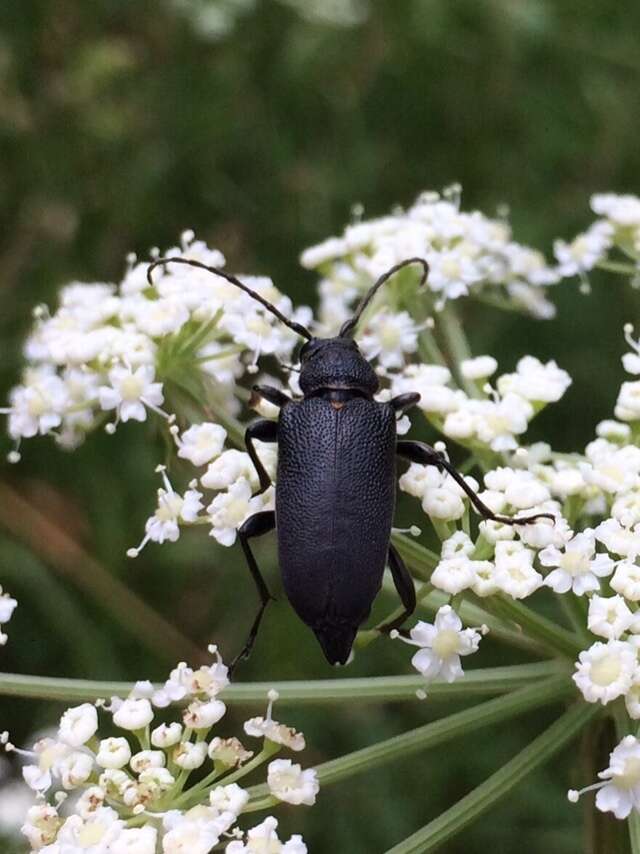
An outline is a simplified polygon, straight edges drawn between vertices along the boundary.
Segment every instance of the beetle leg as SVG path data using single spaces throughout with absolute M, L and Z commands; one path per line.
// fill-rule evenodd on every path
M 491 520 L 510 525 L 532 523 L 543 517 L 555 522 L 555 517 L 549 513 L 539 513 L 528 516 L 516 517 L 503 516 L 495 513 L 483 502 L 477 494 L 444 456 L 433 448 L 424 443 L 413 441 L 402 440 L 397 442 L 396 448 L 398 455 L 413 462 L 425 465 L 434 465 L 440 470 L 446 471 L 455 481 L 466 494 L 475 508 L 485 520 Z
M 420 400 L 420 393 L 405 393 L 392 398 L 389 402 L 390 406 L 397 412 L 404 413 L 415 406 Z
M 266 442 L 277 442 L 277 422 L 266 419 L 258 419 L 248 426 L 245 433 L 245 442 L 248 453 L 253 463 L 259 478 L 260 488 L 256 494 L 256 496 L 266 491 L 271 484 L 271 480 L 261 461 L 258 456 L 253 443 L 255 439 Z
M 279 389 L 271 386 L 266 386 L 254 385 L 252 388 L 253 392 L 259 397 L 263 398 L 274 405 L 280 407 L 292 402 L 291 398 Z
M 389 566 L 395 586 L 405 611 L 395 619 L 377 628 L 380 633 L 388 633 L 395 629 L 399 629 L 408 617 L 416 610 L 416 594 L 413 580 L 394 544 L 389 545 Z
M 249 545 L 249 539 L 267 533 L 276 528 L 275 511 L 263 511 L 254 514 L 245 520 L 238 531 L 238 537 L 247 562 L 248 567 L 257 588 L 261 603 L 256 617 L 253 623 L 245 645 L 240 652 L 234 659 L 229 668 L 230 674 L 239 661 L 248 657 L 255 642 L 259 626 L 264 612 L 270 600 L 275 600 L 271 594 L 262 575 Z

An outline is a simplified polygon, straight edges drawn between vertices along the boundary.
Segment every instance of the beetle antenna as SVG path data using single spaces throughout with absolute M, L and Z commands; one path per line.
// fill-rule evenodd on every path
M 183 264 L 205 270 L 215 275 L 220 276 L 246 293 L 259 303 L 293 331 L 310 341 L 313 336 L 306 327 L 288 318 L 272 304 L 233 275 L 219 268 L 207 265 L 199 261 L 180 257 L 167 257 L 155 260 L 147 268 L 147 279 L 149 284 L 153 286 L 152 271 L 158 266 L 174 263 Z
M 353 316 L 342 325 L 339 334 L 340 337 L 351 337 L 363 313 L 375 295 L 378 289 L 392 276 L 401 269 L 410 264 L 418 263 L 422 265 L 423 269 L 419 286 L 420 287 L 426 282 L 429 272 L 429 265 L 425 259 L 417 257 L 413 257 L 402 261 L 392 267 L 386 272 L 380 276 L 360 302 L 357 307 Z

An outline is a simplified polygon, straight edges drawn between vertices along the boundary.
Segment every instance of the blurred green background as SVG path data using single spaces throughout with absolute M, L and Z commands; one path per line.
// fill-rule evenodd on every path
M 23 338 L 36 302 L 55 303 L 56 290 L 67 281 L 117 281 L 127 252 L 171 245 L 187 226 L 224 252 L 233 270 L 268 274 L 297 301 L 314 303 L 314 276 L 297 266 L 301 249 L 342 229 L 358 202 L 370 217 L 411 201 L 421 191 L 461 181 L 464 205 L 493 213 L 502 202 L 510 204 L 516 239 L 549 251 L 553 237 L 569 237 L 589 223 L 588 198 L 593 191 L 638 191 L 639 5 L 609 0 L 382 0 L 270 0 L 23 0 L 0 4 L 0 400 L 19 377 Z M 153 470 L 163 451 L 131 424 L 111 438 L 100 434 L 72 455 L 59 451 L 49 439 L 29 441 L 19 467 L 0 466 L 0 582 L 19 599 L 0 666 L 4 671 L 97 678 L 161 678 L 174 661 L 215 638 L 229 658 L 238 647 L 255 609 L 255 593 L 237 552 L 219 547 L 203 533 L 183 537 L 177 545 L 150 546 L 136 562 L 126 561 L 125 548 L 138 542 L 158 485 Z M 467 739 L 323 791 L 315 809 L 280 810 L 282 830 L 303 833 L 310 850 L 378 854 L 425 823 L 504 762 L 553 717 L 539 714 L 490 734 Z M 595 422 L 610 413 L 621 377 L 622 324 L 637 319 L 638 295 L 612 277 L 593 276 L 594 292 L 585 298 L 571 282 L 555 290 L 559 316 L 549 323 L 502 315 L 469 302 L 463 311 L 475 352 L 492 352 L 507 371 L 524 352 L 558 360 L 576 380 L 565 399 L 537 422 L 531 434 L 570 451 L 589 441 Z M 529 852 L 582 853 L 581 814 L 563 796 L 571 781 L 565 756 L 518 790 L 500 809 L 445 846 L 447 852 L 508 854 L 523 847 Z M 446 712 L 441 705 L 418 702 L 395 706 L 281 710 L 281 718 L 304 729 L 310 746 L 303 760 L 309 765 L 407 729 Z M 245 680 L 331 676 L 310 634 L 281 598 L 268 615 L 255 655 L 238 676 Z M 62 706 L 1 699 L 0 725 L 19 743 L 56 720 Z M 388 643 L 374 645 L 357 658 L 348 675 L 407 672 L 407 650 Z M 273 542 L 257 548 L 277 590 Z M 504 652 L 487 645 L 483 664 L 506 662 Z M 227 734 L 239 730 L 243 710 L 231 712 Z

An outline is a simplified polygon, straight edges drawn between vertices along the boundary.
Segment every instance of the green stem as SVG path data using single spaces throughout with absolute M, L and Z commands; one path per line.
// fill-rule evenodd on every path
M 415 691 L 424 688 L 424 677 L 417 675 L 276 682 L 258 682 L 230 685 L 222 694 L 225 704 L 264 704 L 269 690 L 277 689 L 280 704 L 307 704 L 316 703 L 329 704 L 361 702 L 394 702 L 414 699 Z M 126 697 L 133 688 L 134 683 L 84 680 L 7 674 L 0 674 L 0 695 L 72 702 L 88 701 L 115 696 Z M 470 692 L 479 695 L 501 693 L 563 671 L 562 663 L 553 661 L 530 664 L 478 669 L 470 672 L 459 683 L 433 683 L 429 692 L 431 697 L 451 698 L 464 696 Z
M 586 610 L 583 606 L 582 596 L 581 598 L 570 592 L 557 597 L 561 607 L 573 628 L 575 633 L 583 642 L 586 647 L 592 644 L 592 638 L 587 628 L 587 615 Z
M 513 791 L 514 787 L 532 772 L 551 758 L 576 736 L 581 729 L 602 710 L 595 704 L 576 703 L 563 714 L 557 721 L 500 769 L 457 803 L 414 834 L 389 850 L 386 854 L 423 854 L 435 850 Z
M 316 771 L 322 785 L 333 784 L 365 771 L 369 771 L 390 761 L 395 761 L 485 727 L 495 724 L 540 707 L 554 703 L 576 692 L 566 675 L 558 675 L 547 680 L 464 710 L 444 718 L 317 766 Z M 269 793 L 265 784 L 250 789 L 252 797 L 260 797 Z
M 601 261 L 596 266 L 598 269 L 632 276 L 638 273 L 638 269 L 637 265 L 627 264 L 622 262 L 606 261 Z
M 465 378 L 462 374 L 460 366 L 461 362 L 471 358 L 471 352 L 455 306 L 448 300 L 442 310 L 435 315 L 437 328 L 445 342 L 447 352 L 449 356 L 449 365 L 456 382 L 466 393 L 470 398 L 477 398 L 481 396 L 475 383 Z
M 559 652 L 572 658 L 583 649 L 583 645 L 578 637 L 519 602 L 506 595 L 499 595 L 491 598 L 491 604 L 497 608 L 498 615 L 510 619 L 546 646 L 550 651 Z

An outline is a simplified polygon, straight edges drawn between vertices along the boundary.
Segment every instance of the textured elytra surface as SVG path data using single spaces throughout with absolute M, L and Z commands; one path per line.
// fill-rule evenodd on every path
M 314 628 L 348 626 L 354 629 L 365 620 L 380 586 L 387 555 L 395 501 L 395 415 L 389 405 L 354 397 L 337 410 L 323 398 L 312 398 L 288 405 L 281 411 L 278 431 L 279 457 L 276 496 L 276 518 L 280 564 L 285 590 L 294 608 L 302 619 Z

